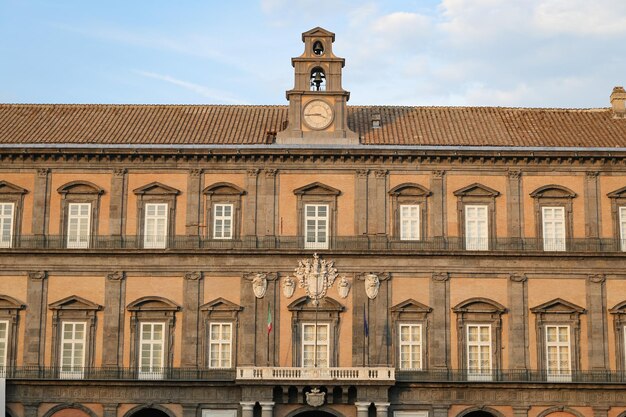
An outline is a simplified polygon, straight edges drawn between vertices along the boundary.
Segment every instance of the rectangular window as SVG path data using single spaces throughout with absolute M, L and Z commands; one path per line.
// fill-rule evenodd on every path
M 619 233 L 621 244 L 622 251 L 626 252 L 626 206 L 619 208 Z
M 213 238 L 216 239 L 232 239 L 233 237 L 232 227 L 233 223 L 233 204 L 215 204 L 214 207 Z
M 399 345 L 400 359 L 399 368 L 403 370 L 422 370 L 422 326 L 419 324 L 401 324 L 399 327 L 399 337 L 400 335 Z
M 329 206 L 322 204 L 318 205 L 312 204 L 307 204 L 305 207 L 305 249 L 328 249 L 328 236 Z
M 491 330 L 491 325 L 470 325 L 466 326 L 467 338 L 467 371 L 469 380 L 491 380 L 492 376 L 492 353 Z
M 232 323 L 210 323 L 209 346 L 209 368 L 231 368 L 232 334 Z
M 0 203 L 0 248 L 8 248 L 12 246 L 13 234 L 14 205 L 15 203 Z
M 85 356 L 86 324 L 83 322 L 62 322 L 61 337 L 60 362 L 60 377 L 67 379 L 79 379 L 83 378 Z
M 68 215 L 67 220 L 68 224 L 67 233 L 67 248 L 89 248 L 89 243 L 91 204 L 89 203 L 70 203 L 68 206 Z
M 465 230 L 466 250 L 488 250 L 488 205 L 465 205 Z
M 8 336 L 9 322 L 6 320 L 1 320 L 0 323 L 0 378 L 6 377 L 6 371 L 8 352 Z
M 329 324 L 302 323 L 302 367 L 329 367 Z
M 138 363 L 139 361 L 139 379 L 162 379 L 164 372 L 164 359 L 165 323 L 140 323 L 140 331 L 139 354 Z
M 546 361 L 547 379 L 551 382 L 566 382 L 571 381 L 570 333 L 570 326 L 546 326 Z
M 420 240 L 420 205 L 400 205 L 400 240 Z
M 145 223 L 144 248 L 165 248 L 167 241 L 167 220 L 168 204 L 164 203 L 147 203 L 145 206 Z
M 545 251 L 566 251 L 565 230 L 565 212 L 564 207 L 542 207 L 543 235 L 543 246 Z

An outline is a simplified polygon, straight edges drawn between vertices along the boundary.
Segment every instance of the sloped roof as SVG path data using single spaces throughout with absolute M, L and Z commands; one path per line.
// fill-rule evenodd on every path
M 178 144 L 229 145 L 272 144 L 274 132 L 282 130 L 287 118 L 287 106 L 159 105 L 56 105 L 0 104 L 0 144 L 144 144 L 173 145 Z M 626 119 L 614 119 L 611 109 L 541 109 L 474 107 L 406 107 L 384 106 L 348 106 L 348 126 L 359 134 L 363 145 L 497 146 L 556 147 L 626 147 Z M 373 128 L 371 119 L 376 114 L 380 114 L 381 128 Z

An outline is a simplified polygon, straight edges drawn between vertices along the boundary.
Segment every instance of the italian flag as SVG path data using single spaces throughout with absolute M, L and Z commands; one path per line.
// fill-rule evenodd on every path
M 267 322 L 267 326 L 268 336 L 271 332 L 273 327 L 272 321 L 272 318 L 271 311 L 269 303 L 268 304 L 268 311 Z

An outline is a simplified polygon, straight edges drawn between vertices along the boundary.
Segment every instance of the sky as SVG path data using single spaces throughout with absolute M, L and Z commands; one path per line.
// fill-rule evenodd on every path
M 203 0 L 118 0 L 96 1 L 74 0 L 0 0 L 0 103 L 219 104 L 286 104 L 285 91 L 293 87 L 293 70 L 290 59 L 303 53 L 302 33 L 318 25 L 337 34 L 333 51 L 346 60 L 342 86 L 352 93 L 349 104 L 370 105 L 547 107 L 552 108 L 587 108 L 608 107 L 612 87 L 626 84 L 626 0 Z

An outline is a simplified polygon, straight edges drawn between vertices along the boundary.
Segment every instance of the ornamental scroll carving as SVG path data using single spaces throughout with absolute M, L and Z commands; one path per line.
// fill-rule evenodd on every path
M 434 281 L 443 282 L 448 281 L 450 277 L 448 272 L 444 272 L 440 273 L 432 273 L 432 278 Z
M 603 274 L 597 274 L 593 275 L 590 275 L 588 276 L 588 280 L 593 283 L 601 283 L 605 282 L 606 278 L 607 277 Z
M 524 274 L 517 274 L 511 273 L 510 275 L 509 273 L 509 278 L 511 281 L 521 283 L 527 281 L 527 276 Z
M 28 272 L 28 275 L 29 279 L 34 280 L 40 281 L 46 279 L 47 277 L 47 272 L 45 271 L 36 271 L 32 272 Z
M 256 298 L 263 298 L 266 293 L 268 285 L 268 281 L 274 281 L 277 277 L 277 273 L 259 272 L 257 273 L 250 273 L 244 274 L 244 279 L 245 279 L 251 282 L 253 292 Z
M 195 271 L 191 272 L 188 272 L 184 274 L 184 279 L 186 280 L 193 281 L 197 281 L 202 279 L 202 272 L 200 271 Z
M 111 281 L 120 281 L 125 279 L 125 272 L 121 271 L 117 271 L 107 274 L 107 279 Z
M 334 266 L 334 261 L 329 261 L 322 259 L 315 253 L 312 259 L 303 259 L 298 262 L 298 266 L 295 270 L 295 277 L 299 282 L 299 286 L 305 289 L 306 294 L 312 301 L 313 305 L 318 305 L 320 299 L 324 298 L 329 287 L 331 287 L 338 275 L 337 270 Z

